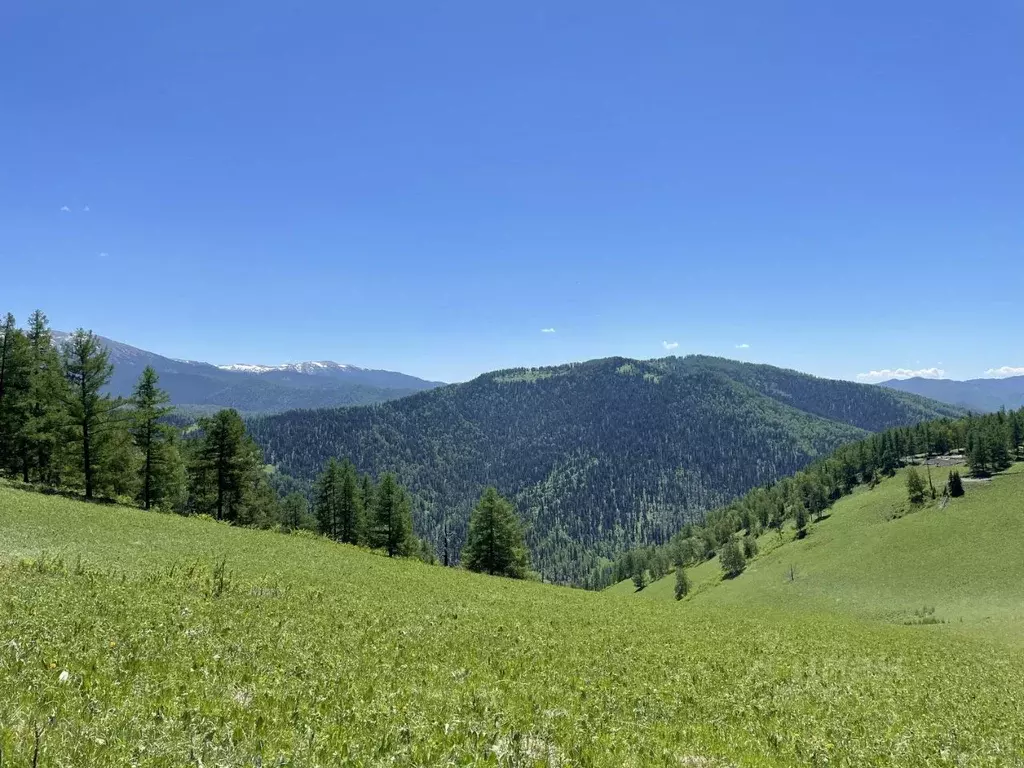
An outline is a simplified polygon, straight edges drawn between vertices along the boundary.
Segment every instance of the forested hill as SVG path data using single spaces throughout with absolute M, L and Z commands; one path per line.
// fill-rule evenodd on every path
M 631 545 L 663 540 L 682 525 L 743 492 L 801 468 L 816 457 L 871 431 L 960 412 L 955 408 L 877 387 L 825 380 L 781 369 L 702 356 L 645 361 L 611 358 L 549 368 L 504 370 L 381 405 L 337 409 L 296 411 L 250 420 L 249 427 L 270 462 L 297 478 L 313 479 L 331 456 L 350 457 L 362 471 L 393 471 L 416 494 L 416 528 L 444 553 L 447 530 L 449 552 L 455 554 L 462 545 L 471 504 L 488 483 L 514 499 L 527 525 L 534 565 L 550 580 L 578 581 L 601 556 L 610 556 Z

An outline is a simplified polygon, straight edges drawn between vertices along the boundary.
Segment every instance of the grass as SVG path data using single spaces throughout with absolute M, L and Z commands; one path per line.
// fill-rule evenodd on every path
M 876 621 L 868 611 L 835 612 L 824 594 L 793 612 L 782 599 L 744 600 L 713 584 L 683 604 L 516 582 L 385 558 L 307 536 L 286 536 L 0 488 L 0 766 L 54 766 L 384 766 L 841 766 L 1024 765 L 1024 664 L 1016 646 L 976 635 L 941 632 L 948 625 L 914 626 Z M 943 602 L 915 596 L 917 609 L 934 605 L 938 616 L 947 610 Z M 825 541 L 827 522 L 817 527 L 807 545 Z M 754 568 L 728 586 L 754 581 Z M 887 524 L 910 525 L 913 514 Z
M 693 581 L 703 587 L 693 599 L 694 607 L 726 607 L 743 611 L 758 606 L 791 611 L 829 611 L 889 623 L 909 623 L 924 606 L 933 608 L 932 623 L 942 623 L 947 634 L 965 631 L 996 639 L 1024 643 L 1024 464 L 1018 464 L 986 483 L 965 482 L 966 496 L 950 500 L 944 508 L 937 502 L 915 508 L 907 502 L 904 472 L 872 489 L 864 487 L 836 503 L 827 519 L 812 525 L 809 536 L 796 541 L 789 530 L 781 547 L 774 532 L 761 537 L 761 553 L 736 580 L 723 580 L 716 559 L 691 570 Z M 637 593 L 658 600 L 673 600 L 674 574 Z M 933 468 L 933 482 L 940 488 L 945 482 L 950 468 Z M 630 593 L 632 585 L 625 582 L 614 587 L 620 593 Z

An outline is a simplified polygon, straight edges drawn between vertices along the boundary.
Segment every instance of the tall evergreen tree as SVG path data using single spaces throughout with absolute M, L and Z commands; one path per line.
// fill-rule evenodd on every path
M 373 519 L 368 538 L 371 547 L 385 550 L 389 556 L 409 556 L 414 552 L 415 540 L 412 531 L 411 506 L 406 492 L 397 482 L 393 474 L 387 473 L 381 479 L 375 494 L 375 502 Z
M 255 498 L 264 494 L 261 484 L 259 450 L 247 435 L 240 415 L 233 409 L 223 409 L 212 416 L 199 420 L 199 427 L 203 434 L 191 467 L 191 496 L 198 512 L 214 515 L 218 520 L 246 523 L 260 522 L 262 505 L 267 499 Z M 247 510 L 247 500 L 251 505 Z
M 468 570 L 516 578 L 526 578 L 528 571 L 528 555 L 523 539 L 523 531 L 512 504 L 500 496 L 494 487 L 487 487 L 471 515 L 467 542 L 462 552 L 462 562 Z
M 56 484 L 59 479 L 59 461 L 57 457 L 62 451 L 61 431 L 65 425 L 66 416 L 63 404 L 67 398 L 67 383 L 62 374 L 60 356 L 54 344 L 46 315 L 40 310 L 35 310 L 30 317 L 26 335 L 29 343 L 31 363 L 31 376 L 27 426 L 22 444 L 23 479 L 29 483 L 32 471 L 39 482 Z
M 109 354 L 92 332 L 78 329 L 62 347 L 62 367 L 69 386 L 66 393 L 66 407 L 73 438 L 80 451 L 78 466 L 82 474 L 86 499 L 93 498 L 97 471 L 109 457 L 114 443 L 114 431 L 123 426 L 120 412 L 123 401 L 101 391 L 111 378 L 113 367 L 109 361 Z
M 309 530 L 315 527 L 315 522 L 308 512 L 308 502 L 305 496 L 298 492 L 291 492 L 281 501 L 281 517 L 283 526 L 288 530 L 294 531 L 301 530 Z
M 318 526 L 318 531 L 323 535 L 333 539 L 338 539 L 339 535 L 340 502 L 342 481 L 340 465 L 335 458 L 331 458 L 316 482 L 314 507 Z
M 340 541 L 351 544 L 362 544 L 365 540 L 365 520 L 363 502 L 359 484 L 359 479 L 354 465 L 346 457 L 339 467 L 340 485 L 337 514 L 338 524 L 338 537 Z
M 17 326 L 14 316 L 8 313 L 0 329 L 0 469 L 14 473 L 20 469 L 20 445 L 25 438 L 29 420 L 30 380 L 30 364 L 29 345 L 24 333 Z
M 906 481 L 908 497 L 911 503 L 917 505 L 923 503 L 926 489 L 925 484 L 919 473 L 914 467 L 907 468 Z
M 168 405 L 171 397 L 158 386 L 159 377 L 151 366 L 146 366 L 136 386 L 131 401 L 133 407 L 131 433 L 135 443 L 142 455 L 140 499 L 144 509 L 148 510 L 155 501 L 159 502 L 159 497 L 155 497 L 161 486 L 161 475 L 165 463 L 170 457 L 165 447 L 170 440 L 174 428 L 162 421 L 174 409 Z

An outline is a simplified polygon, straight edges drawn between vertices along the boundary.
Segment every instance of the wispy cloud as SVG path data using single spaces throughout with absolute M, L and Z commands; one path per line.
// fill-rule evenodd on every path
M 102 259 L 106 259 L 109 255 L 108 252 L 99 252 L 98 257 Z
M 66 205 L 63 205 L 60 209 L 61 212 L 70 212 L 71 209 Z
M 1001 366 L 1003 367 L 988 369 L 985 373 L 986 377 L 1001 378 L 1016 376 L 1024 376 L 1024 367 Z
M 670 342 L 668 341 L 663 341 L 662 346 L 667 350 L 671 350 L 676 349 L 679 345 L 679 343 L 675 341 Z
M 553 328 L 545 328 L 541 329 L 542 334 L 543 333 L 550 334 L 556 333 L 556 329 L 552 327 Z
M 83 207 L 83 211 L 85 212 L 89 212 L 90 210 L 90 206 L 86 205 Z
M 742 344 L 738 344 L 734 347 L 737 349 L 746 349 L 750 348 L 750 344 L 746 343 L 740 343 Z
M 858 373 L 856 376 L 857 380 L 865 382 L 879 382 L 892 379 L 925 378 L 936 379 L 943 378 L 945 374 L 945 370 L 935 367 L 930 368 L 916 369 L 887 369 L 875 370 L 865 373 Z

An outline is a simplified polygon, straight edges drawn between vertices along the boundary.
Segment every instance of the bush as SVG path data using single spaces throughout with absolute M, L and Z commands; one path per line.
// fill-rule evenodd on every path
M 734 539 L 730 539 L 723 547 L 719 554 L 721 566 L 727 578 L 733 578 L 742 573 L 746 565 L 746 560 L 742 551 L 738 543 Z
M 686 574 L 684 566 L 677 566 L 676 571 L 675 599 L 680 600 L 689 593 L 691 585 L 689 579 Z
M 947 484 L 947 491 L 950 497 L 955 497 L 963 496 L 965 492 L 962 480 L 959 471 L 954 469 L 950 473 Z
M 918 505 L 923 503 L 926 489 L 924 482 L 920 475 L 915 468 L 911 467 L 907 471 L 906 481 L 909 501 L 913 504 Z

